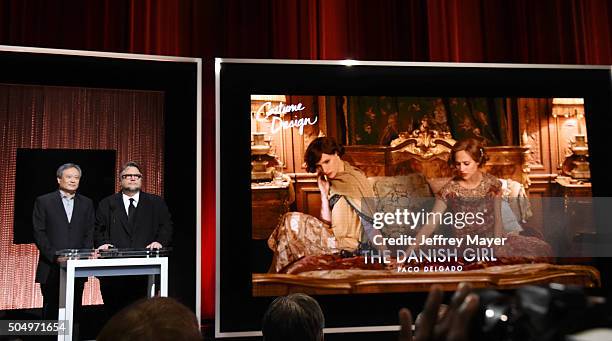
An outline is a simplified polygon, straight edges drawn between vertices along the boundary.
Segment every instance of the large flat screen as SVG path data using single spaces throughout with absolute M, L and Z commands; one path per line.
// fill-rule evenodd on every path
M 598 290 L 607 290 L 610 227 L 608 214 L 599 208 L 609 206 L 610 184 L 605 181 L 606 130 L 612 126 L 606 117 L 611 111 L 610 68 L 530 65 L 444 64 L 228 60 L 217 60 L 218 195 L 217 206 L 217 336 L 256 335 L 266 307 L 275 297 L 301 291 L 312 295 L 320 302 L 326 317 L 326 332 L 393 330 L 400 306 L 419 310 L 429 286 L 439 283 L 450 292 L 461 282 L 469 282 L 476 287 L 509 290 L 528 284 L 563 283 Z

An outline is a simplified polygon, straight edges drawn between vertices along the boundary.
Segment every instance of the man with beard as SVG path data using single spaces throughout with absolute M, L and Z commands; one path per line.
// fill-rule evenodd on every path
M 102 200 L 99 205 L 96 214 L 96 224 L 95 243 L 98 249 L 105 250 L 111 248 L 146 248 L 157 249 L 165 247 L 170 243 L 172 234 L 172 223 L 168 208 L 165 202 L 161 197 L 141 191 L 143 174 L 140 167 L 136 162 L 130 161 L 123 165 L 120 174 L 121 192 L 112 195 Z M 107 312 L 112 316 L 124 307 L 146 295 L 147 276 L 125 276 L 123 277 L 104 277 L 100 278 L 101 290 Z

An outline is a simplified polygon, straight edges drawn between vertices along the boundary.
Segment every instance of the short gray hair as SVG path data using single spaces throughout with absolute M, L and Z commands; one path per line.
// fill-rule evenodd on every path
M 60 166 L 59 166 L 56 172 L 56 174 L 57 178 L 61 178 L 63 174 L 63 173 L 66 169 L 73 168 L 77 169 L 79 173 L 79 176 L 82 176 L 82 171 L 79 165 L 78 165 L 74 163 L 66 163 Z

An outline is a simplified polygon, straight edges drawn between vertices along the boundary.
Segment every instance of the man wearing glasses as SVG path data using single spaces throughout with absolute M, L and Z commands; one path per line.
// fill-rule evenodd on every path
M 172 223 L 169 211 L 165 202 L 161 197 L 141 191 L 142 183 L 142 176 L 141 168 L 136 162 L 130 161 L 123 165 L 120 174 L 121 192 L 112 195 L 102 200 L 99 205 L 96 214 L 95 244 L 98 248 L 103 250 L 111 248 L 162 248 L 169 245 L 172 235 Z M 125 276 L 123 277 L 104 277 L 100 279 L 102 294 L 109 317 L 136 300 L 145 297 L 147 280 L 145 276 Z

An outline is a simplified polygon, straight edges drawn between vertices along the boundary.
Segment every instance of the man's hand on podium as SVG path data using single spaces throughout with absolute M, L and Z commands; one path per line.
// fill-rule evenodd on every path
M 100 246 L 96 249 L 99 250 L 106 250 L 110 248 L 115 247 L 111 244 L 104 244 Z
M 107 250 L 114 247 L 112 244 L 104 244 L 100 246 L 94 251 L 96 251 L 93 258 L 99 258 L 100 254 L 99 253 L 100 250 Z
M 146 246 L 146 248 L 151 249 L 161 249 L 163 246 L 158 242 L 152 242 L 152 243 Z

